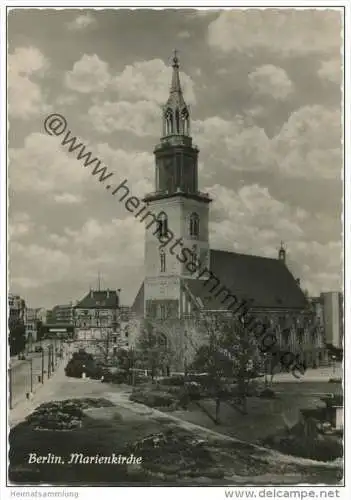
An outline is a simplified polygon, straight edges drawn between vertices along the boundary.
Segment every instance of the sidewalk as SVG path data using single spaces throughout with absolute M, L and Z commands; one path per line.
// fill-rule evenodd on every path
M 65 384 L 67 379 L 64 370 L 69 356 L 65 356 L 61 361 L 60 365 L 57 366 L 56 369 L 50 378 L 45 380 L 44 384 L 38 385 L 33 393 L 32 399 L 29 400 L 25 399 L 23 401 L 16 404 L 13 409 L 8 411 L 8 423 L 11 428 L 25 419 L 36 407 L 45 402 L 56 399 L 55 394 L 57 393 L 58 387 Z

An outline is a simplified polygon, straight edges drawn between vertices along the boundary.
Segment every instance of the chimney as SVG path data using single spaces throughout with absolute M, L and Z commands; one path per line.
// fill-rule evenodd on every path
M 109 292 L 110 292 L 108 288 L 107 290 L 107 300 L 109 297 Z
M 296 282 L 299 287 L 301 283 L 300 281 L 300 278 L 296 278 Z
M 93 291 L 91 288 L 90 293 L 90 297 L 93 298 L 94 296 L 93 295 Z

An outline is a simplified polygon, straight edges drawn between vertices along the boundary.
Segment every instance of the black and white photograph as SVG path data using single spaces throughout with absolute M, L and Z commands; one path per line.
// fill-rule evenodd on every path
M 7 203 L 7 265 L 7 286 L 3 338 L 4 360 L 7 340 L 7 407 L 8 443 L 6 473 L 8 487 L 54 489 L 58 496 L 80 498 L 69 487 L 222 487 L 222 497 L 251 496 L 278 496 L 279 487 L 293 488 L 298 498 L 343 498 L 340 488 L 345 486 L 344 441 L 344 362 L 345 336 L 344 239 L 350 225 L 344 211 L 344 152 L 345 46 L 345 6 L 326 6 L 204 7 L 168 6 L 124 8 L 115 6 L 8 6 L 6 13 L 6 111 L 2 108 L 2 122 L 7 129 L 7 188 L 2 187 Z

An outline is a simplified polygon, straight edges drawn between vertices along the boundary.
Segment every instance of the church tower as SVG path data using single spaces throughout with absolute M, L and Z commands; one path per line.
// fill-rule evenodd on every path
M 211 200 L 207 194 L 198 191 L 198 149 L 193 144 L 190 130 L 190 110 L 184 99 L 179 76 L 179 61 L 175 50 L 172 65 L 172 76 L 169 97 L 162 111 L 162 137 L 154 149 L 155 161 L 155 191 L 146 195 L 144 199 L 150 211 L 157 216 L 158 222 L 157 234 L 146 227 L 145 240 L 144 316 L 162 319 L 182 317 L 185 312 L 182 291 L 187 280 L 197 278 L 189 263 L 195 261 L 207 266 L 209 258 L 209 237 L 208 233 L 209 205 Z

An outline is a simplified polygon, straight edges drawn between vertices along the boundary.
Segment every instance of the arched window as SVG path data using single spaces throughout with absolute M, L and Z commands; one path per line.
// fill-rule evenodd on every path
M 166 121 L 166 134 L 169 135 L 173 133 L 173 113 L 171 109 L 169 107 L 166 111 L 165 115 Z
M 168 233 L 168 218 L 166 213 L 161 211 L 158 215 L 157 220 L 158 227 L 157 228 L 157 234 L 158 238 L 167 237 Z
M 165 272 L 166 270 L 166 257 L 165 253 L 163 249 L 161 249 L 160 252 L 160 272 Z
M 283 328 L 281 331 L 281 336 L 283 344 L 284 345 L 289 345 L 291 336 L 291 332 L 289 328 Z
M 175 114 L 176 128 L 175 132 L 178 133 L 180 133 L 180 120 L 179 111 L 180 110 L 176 109 Z
M 189 131 L 189 114 L 187 109 L 185 108 L 183 108 L 181 112 L 181 118 L 182 130 L 183 134 L 188 135 Z
M 197 238 L 199 235 L 199 217 L 196 213 L 192 213 L 189 220 L 189 233 L 191 237 Z

